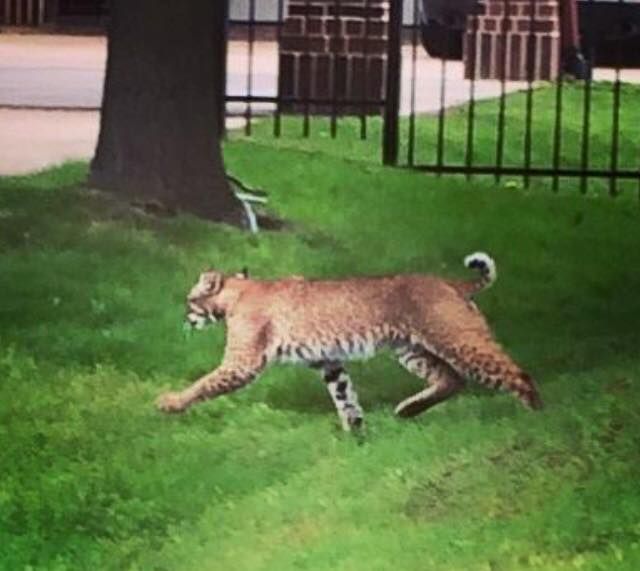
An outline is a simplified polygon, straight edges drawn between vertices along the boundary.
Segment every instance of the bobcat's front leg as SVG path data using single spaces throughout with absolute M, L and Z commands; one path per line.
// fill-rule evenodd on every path
M 260 326 L 255 320 L 236 316 L 236 320 L 227 320 L 227 340 L 225 352 L 222 362 L 218 368 L 203 376 L 183 391 L 166 393 L 157 399 L 157 405 L 160 410 L 167 413 L 182 412 L 194 403 L 232 392 L 245 386 L 258 376 L 267 364 L 269 351 L 270 331 L 267 325 Z
M 253 380 L 264 367 L 265 359 L 257 362 L 223 362 L 217 369 L 203 376 L 185 390 L 178 392 L 169 392 L 161 395 L 157 401 L 158 410 L 168 413 L 182 412 L 194 403 L 232 392 L 245 386 Z

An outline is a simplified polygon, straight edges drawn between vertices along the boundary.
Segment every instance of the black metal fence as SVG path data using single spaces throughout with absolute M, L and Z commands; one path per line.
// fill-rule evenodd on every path
M 44 0 L 0 0 L 0 25 L 9 26 L 37 26 L 44 22 L 46 9 Z
M 282 116 L 294 114 L 300 118 L 301 130 L 305 137 L 311 136 L 311 118 L 321 113 L 329 117 L 331 137 L 337 137 L 339 120 L 349 117 L 357 117 L 360 123 L 360 138 L 369 138 L 369 120 L 376 116 L 383 120 L 382 158 L 386 164 L 396 164 L 398 160 L 400 105 L 402 22 L 402 2 L 391 2 L 388 10 L 387 37 L 384 54 L 387 65 L 381 83 L 384 88 L 377 94 L 361 92 L 355 88 L 350 95 L 338 86 L 342 56 L 338 50 L 329 49 L 329 73 L 325 79 L 330 84 L 322 95 L 314 95 L 313 90 L 303 86 L 295 92 L 285 93 L 287 81 L 282 74 L 282 46 L 287 42 L 287 9 L 292 2 L 284 0 L 270 0 L 270 10 L 263 10 L 262 17 L 257 17 L 258 0 L 227 1 L 227 58 L 225 97 L 227 117 L 243 117 L 243 128 L 246 135 L 252 134 L 252 118 L 269 116 L 273 122 L 273 136 L 281 137 Z M 331 7 L 331 16 L 321 16 L 327 26 L 334 25 L 337 31 L 342 10 L 347 13 L 349 0 L 320 0 L 320 4 Z M 375 23 L 365 14 L 363 21 L 363 44 L 362 54 L 366 68 L 362 79 L 366 82 L 370 44 L 366 33 Z M 311 12 L 318 4 L 318 0 L 296 0 Z M 359 0 L 365 9 L 383 3 L 378 0 Z M 303 43 L 299 59 L 310 56 L 309 43 Z M 314 83 L 313 65 L 303 82 Z M 327 41 L 339 40 L 337 32 L 331 32 Z M 257 85 L 256 78 L 262 78 L 262 85 Z
M 632 184 L 640 191 L 640 143 L 637 126 L 640 121 L 640 12 L 640 1 L 578 1 L 579 43 L 572 43 L 566 23 L 568 2 L 547 0 L 493 0 L 460 2 L 462 13 L 430 12 L 430 0 L 300 0 L 271 0 L 269 8 L 255 0 L 236 1 L 229 6 L 226 100 L 227 114 L 244 119 L 244 132 L 251 135 L 256 115 L 272 120 L 274 137 L 282 136 L 283 116 L 298 115 L 302 135 L 312 137 L 311 125 L 314 114 L 326 114 L 331 126 L 330 135 L 336 138 L 341 121 L 358 120 L 360 138 L 368 139 L 373 121 L 380 133 L 380 156 L 385 163 L 441 174 L 486 175 L 521 178 L 524 186 L 541 177 L 550 180 L 555 191 L 567 180 L 574 180 L 584 193 L 592 180 L 605 180 L 612 195 Z M 379 19 L 385 23 L 384 87 L 379 97 L 362 89 L 357 97 L 339 88 L 341 58 L 353 56 L 343 53 L 345 25 L 337 24 L 355 2 L 363 6 L 365 34 Z M 300 17 L 336 21 L 324 30 L 329 71 L 320 71 L 320 62 L 298 70 L 297 82 L 308 82 L 308 87 L 287 92 L 283 47 L 296 45 L 298 62 L 309 61 L 318 45 L 318 29 L 301 31 L 292 22 L 291 11 Z M 365 82 L 374 38 L 364 39 Z M 330 85 L 319 98 L 311 86 L 328 81 Z M 494 48 L 487 59 L 480 52 L 493 41 Z M 299 34 L 295 45 L 290 38 L 292 30 Z M 383 9 L 382 19 L 374 9 Z M 355 68 L 348 73 L 356 78 Z
M 109 12 L 109 0 L 0 0 L 0 27 L 26 27 L 33 28 L 42 26 L 61 27 L 79 27 L 86 30 L 88 28 L 95 30 L 103 29 Z

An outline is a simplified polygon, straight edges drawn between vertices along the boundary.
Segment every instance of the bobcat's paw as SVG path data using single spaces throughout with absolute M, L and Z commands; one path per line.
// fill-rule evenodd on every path
M 186 407 L 180 393 L 174 392 L 168 392 L 161 395 L 156 401 L 156 405 L 159 410 L 166 413 L 176 413 L 184 411 Z

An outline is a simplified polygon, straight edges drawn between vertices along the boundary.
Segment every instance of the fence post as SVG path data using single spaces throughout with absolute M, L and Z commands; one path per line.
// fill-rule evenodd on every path
M 399 129 L 400 97 L 401 69 L 402 22 L 403 10 L 403 0 L 390 0 L 390 6 L 388 40 L 387 70 L 384 115 L 383 142 L 383 165 L 396 165 L 398 161 Z

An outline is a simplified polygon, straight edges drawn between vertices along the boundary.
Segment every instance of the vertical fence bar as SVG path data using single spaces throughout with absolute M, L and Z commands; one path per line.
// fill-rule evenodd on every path
M 500 91 L 498 119 L 496 145 L 496 163 L 495 180 L 498 184 L 501 179 L 501 171 L 503 166 L 504 150 L 504 137 L 506 109 L 506 77 L 507 31 L 510 26 L 510 0 L 503 0 L 503 7 L 504 13 L 502 22 L 503 26 L 501 31 L 500 40 L 502 43 L 502 59 L 501 63 L 502 73 L 500 77 L 501 84 Z
M 558 192 L 559 188 L 559 176 L 558 172 L 560 168 L 561 151 L 562 143 L 562 122 L 563 100 L 563 87 L 564 83 L 562 75 L 561 73 L 557 79 L 555 98 L 555 120 L 554 127 L 553 150 L 553 167 L 554 173 L 552 181 L 552 188 L 554 192 Z
M 247 79 L 246 84 L 246 90 L 248 99 L 245 108 L 245 135 L 251 135 L 252 129 L 252 104 L 250 99 L 253 94 L 253 68 L 254 52 L 255 32 L 256 10 L 256 0 L 249 0 L 248 45 Z
M 298 69 L 303 68 L 302 58 L 304 57 L 307 64 L 306 75 L 307 73 L 303 106 L 303 136 L 307 139 L 310 135 L 310 104 L 309 100 L 312 87 L 312 71 L 310 49 L 307 35 L 305 37 L 305 48 L 304 53 L 300 56 L 299 67 Z M 305 12 L 307 20 L 307 23 L 310 12 L 310 0 L 305 0 Z M 302 81 L 298 80 L 299 86 L 302 89 Z
M 370 0 L 365 0 L 364 39 L 364 58 L 365 80 L 365 91 L 366 95 L 365 100 L 369 100 L 369 95 L 371 91 L 369 83 L 369 74 L 371 67 L 369 59 L 369 52 L 370 48 L 369 43 L 369 35 L 371 32 L 371 24 L 369 18 L 369 8 L 371 5 Z M 364 141 L 367 137 L 367 120 L 368 104 L 366 109 L 364 106 L 360 115 L 360 138 Z
M 590 127 L 591 107 L 592 85 L 591 71 L 585 81 L 584 87 L 583 110 L 583 122 L 581 148 L 581 165 L 580 190 L 583 194 L 587 192 L 588 186 L 588 178 L 587 173 L 589 166 L 590 140 Z M 593 29 L 594 5 L 593 0 L 588 0 L 589 25 L 587 27 L 586 38 L 589 67 L 593 68 L 595 59 L 594 55 L 593 38 L 594 38 Z
M 38 4 L 37 25 L 39 26 L 45 23 L 46 5 L 45 0 L 38 0 Z
M 477 46 L 478 23 L 479 17 L 475 6 L 470 14 L 471 20 L 471 38 L 469 42 L 466 42 L 466 23 L 463 33 L 463 44 L 468 46 L 467 60 L 470 66 L 469 71 L 470 78 L 469 97 L 467 120 L 467 131 L 465 157 L 465 166 L 467 170 L 466 176 L 467 180 L 471 180 L 471 169 L 473 165 L 474 144 L 475 100 L 475 92 L 476 70 Z
M 438 116 L 437 143 L 436 157 L 437 175 L 441 176 L 444 163 L 444 138 L 445 128 L 446 84 L 447 60 L 450 50 L 450 30 L 447 26 L 445 33 L 445 52 L 443 57 L 441 57 L 440 78 L 439 109 Z
M 416 84 L 417 62 L 418 29 L 419 21 L 419 0 L 413 0 L 412 32 L 411 43 L 412 41 L 411 54 L 411 68 L 410 91 L 410 105 L 409 126 L 407 156 L 407 162 L 409 166 L 415 166 L 415 149 L 416 127 Z
M 609 192 L 611 196 L 617 195 L 617 177 L 619 146 L 619 127 L 621 96 L 620 66 L 621 58 L 621 37 L 616 40 L 615 57 L 615 74 L 613 86 L 612 128 L 611 137 L 610 162 L 610 167 L 611 175 L 609 183 Z M 622 7 L 623 0 L 618 0 L 616 9 L 618 31 L 622 29 Z
M 383 164 L 388 165 L 396 165 L 398 160 L 399 113 L 400 109 L 401 54 L 402 28 L 403 0 L 390 0 L 388 43 L 387 66 L 385 93 L 385 103 L 383 137 Z
M 282 28 L 284 20 L 284 0 L 278 0 L 277 11 L 276 34 L 276 39 L 278 50 L 280 50 L 282 35 Z M 277 138 L 281 137 L 282 130 L 281 101 L 277 101 L 274 117 L 274 136 Z M 282 76 L 282 70 L 278 65 L 278 85 L 281 86 Z M 278 100 L 282 93 L 282 89 L 278 88 L 279 95 Z M 280 56 L 279 58 L 279 64 L 280 62 Z
M 363 102 L 360 115 L 360 136 L 361 140 L 366 140 L 367 124 L 366 114 L 368 110 L 368 103 L 370 90 L 369 87 L 369 82 L 370 62 L 369 60 L 370 40 L 369 36 L 370 32 L 370 15 L 369 17 L 370 0 L 365 0 L 365 13 L 364 36 L 364 41 L 363 50 L 364 58 L 365 78 L 363 88 L 364 93 Z
M 337 117 L 338 113 L 337 96 L 337 80 L 338 58 L 338 50 L 334 51 L 330 50 L 331 54 L 331 105 L 330 128 L 330 133 L 332 138 L 336 138 L 337 134 Z M 334 28 L 335 37 L 338 38 L 344 35 L 345 30 L 341 30 L 341 7 L 340 0 L 336 0 L 335 5 L 334 24 Z
M 536 52 L 537 44 L 536 37 L 534 33 L 536 4 L 534 0 L 529 0 L 529 30 L 527 38 L 527 70 L 526 68 L 527 80 L 526 109 L 525 122 L 524 153 L 524 168 L 525 172 L 523 177 L 524 187 L 529 189 L 530 183 L 530 177 L 532 146 L 532 125 L 533 103 L 533 82 L 535 71 Z
M 558 77 L 556 82 L 555 99 L 555 116 L 553 142 L 553 168 L 554 174 L 552 178 L 552 190 L 557 193 L 559 190 L 559 175 L 562 141 L 562 124 L 563 102 L 563 95 L 564 81 L 562 69 L 562 60 L 560 57 L 559 64 Z
M 223 139 L 226 135 L 226 121 L 227 73 L 228 39 L 229 0 L 222 0 L 214 5 L 214 9 L 219 11 L 216 18 L 219 23 L 219 29 L 214 31 L 218 34 L 213 41 L 218 43 L 216 53 L 218 56 L 218 60 L 213 62 L 216 70 L 217 83 L 216 102 L 217 106 L 218 126 L 218 137 Z

